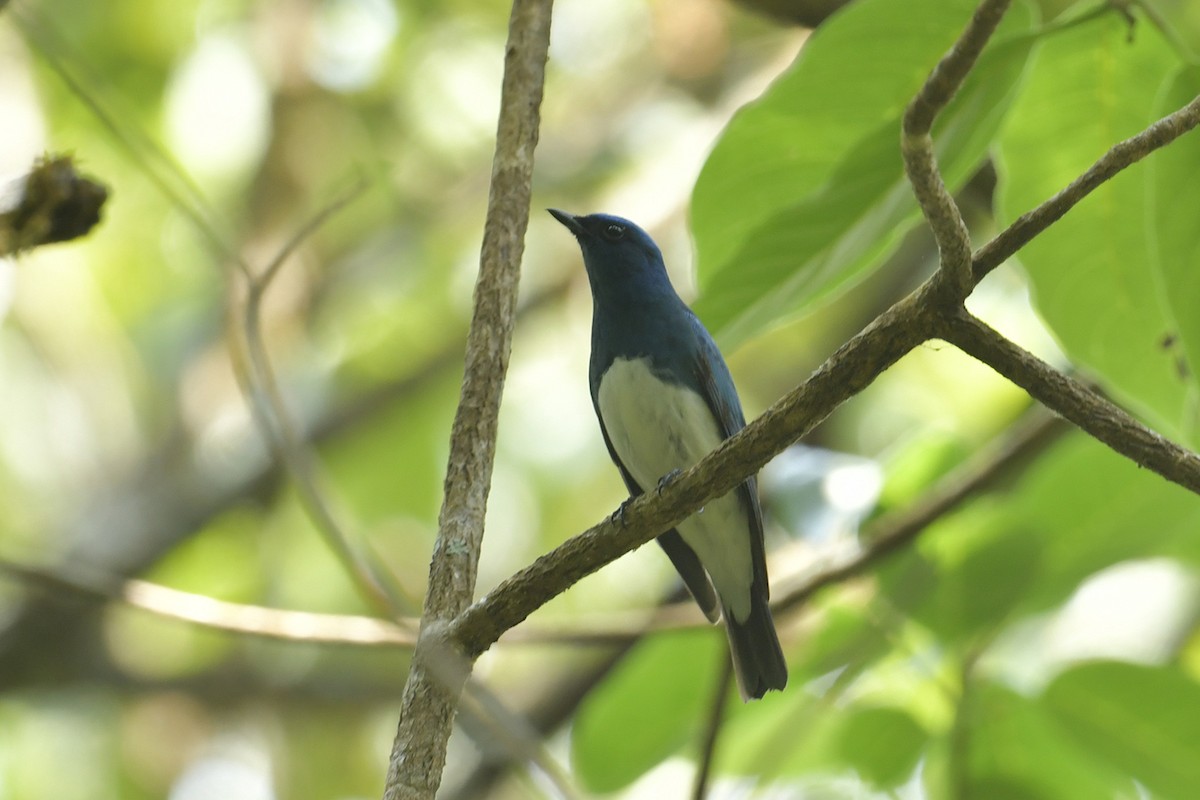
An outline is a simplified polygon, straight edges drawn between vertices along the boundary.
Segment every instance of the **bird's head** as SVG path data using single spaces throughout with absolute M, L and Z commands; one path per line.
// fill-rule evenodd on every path
M 646 232 L 627 219 L 605 214 L 578 216 L 555 209 L 548 209 L 549 213 L 574 234 L 582 250 L 585 263 L 594 292 L 600 289 L 613 289 L 617 286 L 649 288 L 669 285 L 660 249 Z

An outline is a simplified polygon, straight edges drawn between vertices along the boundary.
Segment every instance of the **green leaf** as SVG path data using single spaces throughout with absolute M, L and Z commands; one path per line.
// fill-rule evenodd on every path
M 1096 765 L 1086 750 L 1078 746 L 1037 703 L 1001 685 L 975 679 L 965 700 L 965 741 L 969 750 L 963 754 L 962 777 L 970 791 L 967 796 L 1000 800 L 1035 798 L 1054 800 L 1069 798 L 1114 797 L 1118 786 L 1127 786 L 1128 780 L 1117 770 L 1108 765 Z
M 1080 744 L 1089 750 L 1098 764 L 1110 764 L 1126 771 L 1157 795 L 1166 798 L 1193 799 L 1200 784 L 1200 761 L 1195 750 L 1200 739 L 1200 685 L 1173 668 L 1144 666 L 1117 662 L 1095 662 L 1064 672 L 1047 689 L 1042 699 L 1044 706 Z
M 961 642 L 981 634 L 990 635 L 1006 620 L 1038 577 L 1041 546 L 1037 538 L 1014 535 L 1005 508 L 988 503 L 978 502 L 935 523 L 918 544 L 918 551 L 881 568 L 882 587 L 895 606 L 933 631 L 945 642 Z
M 1074 434 L 1059 442 L 1026 472 L 1006 506 L 1013 511 L 1011 536 L 1036 539 L 1040 546 L 1039 580 L 1030 586 L 1022 601 L 1025 610 L 1041 610 L 1065 600 L 1084 578 L 1103 568 L 1124 560 L 1163 555 L 1188 556 L 1187 545 L 1195 546 L 1195 532 L 1200 522 L 1200 505 L 1193 494 L 1141 468 L 1084 434 Z
M 1014 485 L 1005 490 L 1001 502 L 978 499 L 933 524 L 910 550 L 879 566 L 880 587 L 896 609 L 924 625 L 947 643 L 962 642 L 977 634 L 988 634 L 1015 617 L 1055 607 L 1069 597 L 1089 575 L 1124 560 L 1167 556 L 1200 565 L 1200 543 L 1194 533 L 1200 525 L 1200 505 L 1193 494 L 1136 465 L 1080 432 L 1062 438 L 1032 463 Z
M 1186 390 L 1170 355 L 1159 346 L 1165 334 L 1178 328 L 1164 304 L 1148 262 L 1145 175 L 1136 165 L 1104 184 L 1020 252 L 1019 257 L 1031 280 L 1036 308 L 1073 361 L 1100 377 L 1108 388 L 1169 436 L 1181 431 Z M 1008 222 L 1053 195 L 1086 169 L 1111 146 L 1154 121 L 1154 90 L 1177 62 L 1174 55 L 1149 23 L 1131 30 L 1118 14 L 1109 14 L 1076 24 L 1047 37 L 1034 60 L 1023 94 L 1011 111 L 999 148 L 999 216 Z
M 859 600 L 834 597 L 818 599 L 818 626 L 795 653 L 787 653 L 791 682 L 802 683 L 836 671 L 858 673 L 889 652 L 889 643 L 877 620 L 872 619 L 869 611 Z
M 1200 367 L 1200 314 L 1196 314 L 1196 301 L 1200 296 L 1200 227 L 1197 223 L 1197 210 L 1200 206 L 1200 184 L 1195 170 L 1200 161 L 1200 136 L 1192 132 L 1151 156 L 1148 162 L 1149 174 L 1147 211 L 1153 259 L 1167 305 L 1176 325 L 1177 349 L 1168 348 L 1180 377 L 1186 377 L 1191 388 L 1190 401 L 1184 424 L 1187 434 L 1194 434 L 1196 421 L 1196 395 L 1197 371 Z M 1166 116 L 1200 95 L 1200 67 L 1190 66 L 1179 70 L 1167 83 L 1159 96 L 1154 113 L 1156 117 Z
M 838 737 L 838 743 L 841 759 L 867 781 L 878 788 L 891 788 L 905 781 L 913 772 L 929 738 L 927 731 L 906 711 L 895 707 L 866 706 L 853 709 L 843 721 Z
M 843 703 L 838 695 L 846 687 L 830 689 L 820 698 L 798 686 L 781 694 L 772 694 L 731 714 L 723 733 L 717 763 L 721 774 L 752 776 L 763 781 L 784 776 L 788 778 L 843 775 L 852 770 L 878 787 L 896 786 L 910 776 L 929 740 L 928 732 L 902 707 L 879 705 L 868 701 Z
M 903 173 L 898 144 L 900 116 L 932 67 L 958 35 L 975 5 L 973 0 L 867 0 L 854 4 L 823 26 L 807 44 L 794 66 L 756 103 L 742 110 L 725 132 L 698 179 L 692 206 L 702 295 L 695 309 L 726 343 L 736 341 L 788 317 L 809 310 L 875 269 L 918 215 Z M 960 186 L 981 161 L 1012 100 L 1034 40 L 1030 35 L 1013 35 L 1032 24 L 1027 8 L 1018 4 L 1008 15 L 997 38 L 933 130 L 939 159 L 950 187 Z
M 761 700 L 731 709 L 723 729 L 716 760 L 718 772 L 728 775 L 751 776 L 764 782 L 783 775 L 808 774 L 831 770 L 836 760 L 834 750 L 837 710 L 827 699 L 814 696 L 802 683 L 797 682 L 782 693 L 769 693 Z
M 572 762 L 581 780 L 590 791 L 605 792 L 621 789 L 698 736 L 700 722 L 710 706 L 718 658 L 725 644 L 711 631 L 659 635 L 643 642 L 584 702 L 572 728 Z

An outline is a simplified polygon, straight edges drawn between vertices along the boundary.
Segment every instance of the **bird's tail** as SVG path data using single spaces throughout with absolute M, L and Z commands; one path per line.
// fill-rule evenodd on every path
M 787 667 L 776 632 L 767 599 L 757 592 L 752 592 L 750 613 L 745 620 L 737 621 L 729 607 L 723 607 L 726 630 L 736 677 L 743 701 L 762 697 L 769 689 L 782 690 L 787 683 Z

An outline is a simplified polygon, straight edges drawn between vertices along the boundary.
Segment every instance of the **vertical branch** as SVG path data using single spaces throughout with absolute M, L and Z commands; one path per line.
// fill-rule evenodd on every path
M 901 147 L 906 174 L 937 242 L 940 255 L 940 271 L 949 282 L 958 301 L 966 297 L 973 287 L 971 268 L 972 252 L 970 238 L 960 211 L 945 185 L 937 165 L 930 133 L 934 121 L 961 86 L 1007 9 L 1010 0 L 983 0 L 962 34 L 935 68 L 908 106 L 902 122 Z
M 444 625 L 472 601 L 493 463 L 500 400 L 510 353 L 524 235 L 528 223 L 534 150 L 538 139 L 539 116 L 549 39 L 551 0 L 515 0 L 510 20 L 497 139 L 472 322 L 468 337 L 463 385 L 452 432 L 438 538 L 434 548 L 421 632 L 403 697 L 399 724 L 391 755 L 384 795 L 385 800 L 432 798 L 439 786 L 457 701 L 471 664 L 448 650 L 443 637 Z

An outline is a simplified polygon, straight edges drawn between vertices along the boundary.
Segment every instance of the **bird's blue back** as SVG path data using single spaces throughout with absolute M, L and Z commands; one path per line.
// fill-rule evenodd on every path
M 710 401 L 726 437 L 744 426 L 744 417 L 731 376 L 710 334 L 676 293 L 669 280 L 660 249 L 644 231 L 624 218 L 599 214 L 587 218 L 594 226 L 620 225 L 626 233 L 619 241 L 610 241 L 600 236 L 581 241 L 593 297 L 592 349 L 588 383 L 595 402 L 601 377 L 616 358 L 648 357 L 656 375 L 668 382 L 685 386 Z M 696 365 L 708 365 L 719 398 L 708 398 L 709 391 Z

